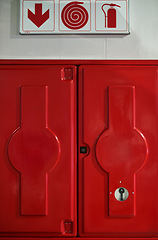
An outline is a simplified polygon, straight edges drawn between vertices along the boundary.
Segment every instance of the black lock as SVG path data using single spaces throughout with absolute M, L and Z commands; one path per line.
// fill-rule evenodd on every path
M 80 153 L 84 153 L 83 154 L 87 153 L 87 147 L 85 146 L 81 146 L 80 149 Z

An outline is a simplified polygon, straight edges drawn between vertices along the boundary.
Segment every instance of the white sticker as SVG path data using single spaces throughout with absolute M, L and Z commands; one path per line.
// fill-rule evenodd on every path
M 128 0 L 110 0 L 112 1 L 96 0 L 73 1 L 63 0 L 41 0 L 36 1 L 28 0 L 21 0 L 20 13 L 20 34 L 73 34 L 99 34 L 104 33 L 129 34 L 128 11 Z

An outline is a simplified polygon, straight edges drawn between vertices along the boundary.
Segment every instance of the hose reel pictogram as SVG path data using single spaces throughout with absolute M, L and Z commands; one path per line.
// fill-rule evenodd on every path
M 79 2 L 75 1 L 77 2 L 71 2 L 66 5 L 63 9 L 61 13 L 61 18 L 64 25 L 68 28 L 74 30 L 80 29 L 84 27 L 87 24 L 89 17 L 88 13 L 85 7 L 82 6 L 83 2 Z

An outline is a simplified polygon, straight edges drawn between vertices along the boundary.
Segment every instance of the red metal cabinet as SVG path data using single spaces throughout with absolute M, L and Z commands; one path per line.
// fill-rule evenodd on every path
M 76 66 L 57 66 L 47 65 L 43 66 L 35 65 L 1 65 L 0 70 L 0 175 L 0 236 L 76 236 Z
M 79 235 L 89 237 L 153 237 L 157 235 L 158 231 L 158 210 L 157 206 L 158 182 L 158 142 L 157 138 L 158 134 L 157 113 L 158 113 L 157 82 L 157 66 L 107 66 L 103 65 L 97 66 L 86 65 L 79 68 L 79 139 L 79 146 L 83 146 L 87 147 L 87 153 L 80 153 L 78 165 L 79 167 Z M 126 199 L 121 199 L 120 187 L 126 194 Z
M 158 185 L 158 126 L 157 122 L 158 116 L 158 103 L 157 82 L 158 61 L 49 61 L 0 61 L 0 189 L 0 236 L 1 240 L 21 239 L 56 238 L 63 237 L 72 239 L 79 238 L 102 238 L 106 239 L 110 238 L 157 239 L 158 229 Z

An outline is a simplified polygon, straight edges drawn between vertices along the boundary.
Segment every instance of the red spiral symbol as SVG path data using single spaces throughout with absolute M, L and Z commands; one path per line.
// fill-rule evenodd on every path
M 89 18 L 87 10 L 82 6 L 79 4 L 83 4 L 83 2 L 69 2 L 63 9 L 61 15 L 62 21 L 65 26 L 70 29 L 72 29 L 74 30 L 83 28 L 87 23 Z

